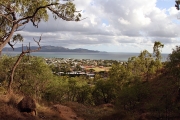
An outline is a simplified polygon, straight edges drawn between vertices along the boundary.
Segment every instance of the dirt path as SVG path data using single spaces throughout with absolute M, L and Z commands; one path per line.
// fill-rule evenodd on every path
M 85 120 L 82 118 L 77 116 L 77 114 L 69 107 L 58 104 L 53 106 L 60 114 L 60 117 L 64 119 L 65 120 Z

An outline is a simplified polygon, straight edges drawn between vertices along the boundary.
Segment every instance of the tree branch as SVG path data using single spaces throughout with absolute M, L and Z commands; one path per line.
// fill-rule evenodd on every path
M 30 45 L 29 48 L 28 47 L 26 51 L 23 50 L 23 45 L 22 47 L 22 51 L 20 55 L 14 65 L 11 71 L 10 79 L 8 85 L 8 93 L 11 94 L 13 93 L 12 86 L 12 85 L 14 78 L 14 73 L 17 67 L 25 54 L 32 52 L 35 52 L 40 50 L 41 48 L 40 43 L 42 35 L 41 35 L 38 42 L 37 40 L 36 42 L 35 38 L 34 40 L 38 45 L 39 47 L 35 50 L 30 50 Z
M 4 14 L 0 14 L 0 16 L 4 17 L 4 18 L 13 23 L 14 21 L 10 19 L 5 15 Z
M 33 14 L 33 15 L 22 18 L 17 21 L 19 23 L 21 21 L 35 17 L 35 16 L 40 9 L 47 8 L 48 6 L 57 5 L 59 3 L 53 3 L 43 6 L 38 7 Z
M 9 42 L 8 43 L 13 50 L 14 52 L 14 46 L 17 42 L 13 45 Z

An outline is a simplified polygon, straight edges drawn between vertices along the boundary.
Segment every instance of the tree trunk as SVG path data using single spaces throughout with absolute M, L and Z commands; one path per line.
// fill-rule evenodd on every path
M 38 42 L 37 40 L 36 42 L 35 38 L 34 40 L 38 45 L 39 47 L 35 50 L 31 50 L 30 47 L 30 42 L 29 45 L 29 49 L 28 47 L 26 51 L 23 51 L 23 44 L 22 47 L 22 51 L 16 62 L 13 67 L 11 71 L 11 73 L 10 78 L 7 90 L 9 94 L 13 93 L 12 86 L 12 85 L 14 78 L 14 73 L 18 65 L 25 54 L 27 53 L 39 51 L 41 49 L 40 44 L 39 44 L 41 40 L 41 35 Z M 1 52 L 1 48 L 0 50 Z
M 25 54 L 25 52 L 22 52 L 18 58 L 11 71 L 11 73 L 9 82 L 8 86 L 8 90 L 7 90 L 9 94 L 12 94 L 13 92 L 12 88 L 12 84 L 14 79 L 14 73 L 19 63 Z
M 15 32 L 18 26 L 18 24 L 17 24 L 13 25 L 13 26 L 11 30 L 9 35 L 8 36 L 3 42 L 0 46 L 0 56 L 1 54 L 2 49 L 7 45 L 5 44 L 9 44 L 8 43 L 11 39 L 14 33 L 14 30 Z

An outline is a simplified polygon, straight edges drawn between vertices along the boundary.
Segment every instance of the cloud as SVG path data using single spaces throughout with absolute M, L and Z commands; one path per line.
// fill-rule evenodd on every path
M 146 48 L 145 44 L 146 45 L 152 45 L 154 41 L 160 41 L 166 45 L 167 44 L 169 48 L 172 47 L 168 44 L 174 44 L 179 43 L 179 30 L 180 32 L 179 22 L 177 19 L 178 12 L 173 5 L 171 8 L 161 9 L 156 6 L 157 0 L 82 0 L 75 0 L 74 2 L 76 5 L 77 10 L 82 10 L 81 14 L 85 19 L 79 22 L 70 22 L 64 21 L 60 19 L 56 20 L 53 19 L 52 15 L 50 15 L 49 22 L 40 22 L 38 29 L 33 27 L 31 23 L 27 25 L 24 30 L 20 32 L 25 37 L 27 41 L 31 41 L 33 37 L 39 37 L 43 32 L 43 37 L 42 44 L 54 45 L 58 46 L 71 47 L 92 45 L 96 51 L 97 50 L 100 49 L 99 46 L 108 45 L 113 46 L 129 44 L 134 47 Z
M 130 24 L 130 22 L 122 18 L 119 18 L 118 20 L 121 24 L 128 25 Z

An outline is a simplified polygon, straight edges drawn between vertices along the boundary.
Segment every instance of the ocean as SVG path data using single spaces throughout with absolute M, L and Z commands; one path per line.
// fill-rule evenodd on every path
M 33 56 L 38 56 L 46 58 L 64 58 L 81 59 L 89 59 L 93 60 L 91 59 L 98 60 L 112 60 L 123 61 L 127 61 L 128 59 L 129 58 L 134 56 L 138 56 L 140 54 L 138 53 L 133 53 L 117 52 L 107 52 L 91 53 L 85 53 L 69 52 L 35 52 L 30 54 Z M 11 56 L 15 56 L 21 53 L 19 52 L 2 52 L 2 54 L 5 54 Z M 168 56 L 168 54 L 162 54 L 162 61 L 166 61 Z

